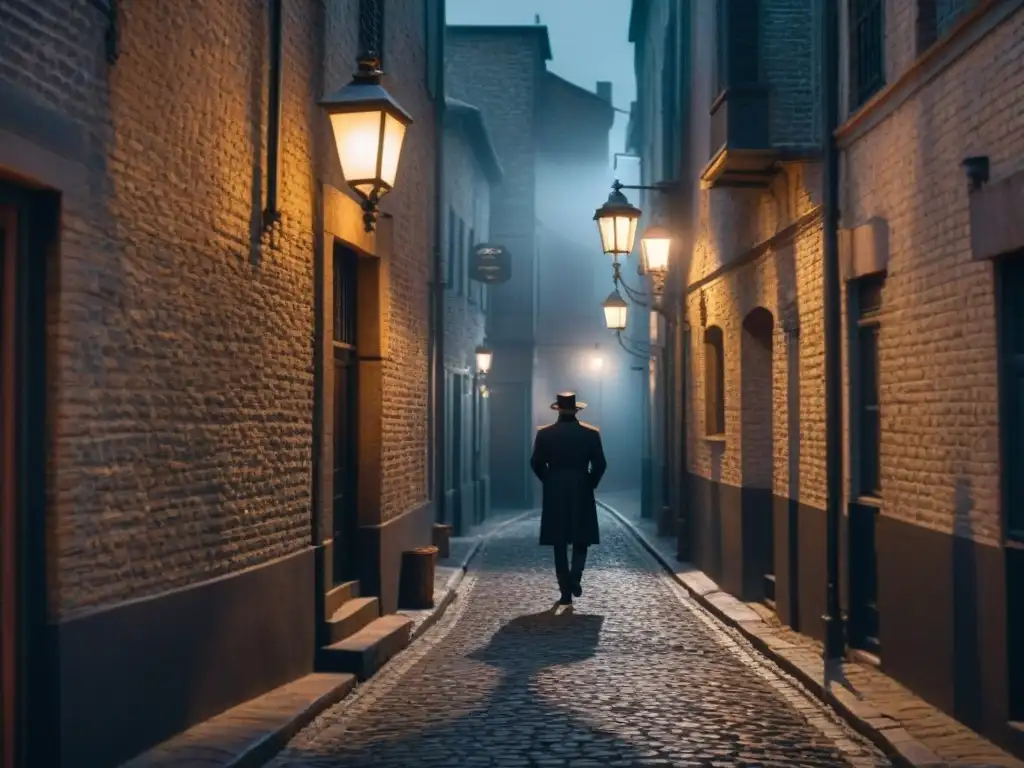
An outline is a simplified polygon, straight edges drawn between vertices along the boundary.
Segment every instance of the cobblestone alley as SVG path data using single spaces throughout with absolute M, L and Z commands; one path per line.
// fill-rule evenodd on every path
M 477 557 L 452 606 L 440 622 L 372 680 L 301 732 L 272 764 L 276 768 L 308 766 L 442 767 L 471 766 L 873 766 L 889 765 L 887 760 L 689 599 L 616 521 L 602 512 L 602 545 L 592 550 L 581 596 L 571 609 L 557 608 L 550 549 L 537 546 L 537 517 L 516 522 L 491 538 Z

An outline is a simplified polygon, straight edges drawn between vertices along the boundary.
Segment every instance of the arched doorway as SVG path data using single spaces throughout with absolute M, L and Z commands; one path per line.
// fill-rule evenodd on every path
M 756 307 L 744 318 L 741 339 L 741 446 L 743 570 L 742 588 L 745 599 L 764 599 L 774 606 L 775 590 L 773 503 L 774 458 L 773 423 L 774 402 L 773 353 L 774 322 L 771 313 L 763 307 Z

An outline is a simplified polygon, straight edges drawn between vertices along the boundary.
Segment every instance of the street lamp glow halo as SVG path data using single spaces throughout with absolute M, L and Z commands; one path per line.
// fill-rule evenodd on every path
M 394 187 L 406 131 L 413 121 L 411 116 L 391 95 L 383 86 L 379 60 L 370 53 L 359 57 L 359 67 L 351 82 L 319 102 L 329 116 L 341 168 L 347 184 L 367 203 L 373 206 Z
M 602 304 L 607 329 L 618 332 L 624 330 L 626 327 L 628 311 L 628 304 L 615 289 L 606 299 Z
M 607 254 L 628 256 L 632 252 L 635 240 L 637 225 L 642 213 L 640 209 L 632 205 L 616 185 L 604 204 L 594 212 L 594 220 L 597 221 L 603 252 Z
M 663 227 L 653 226 L 644 231 L 641 237 L 641 247 L 642 263 L 645 273 L 656 274 L 664 274 L 668 271 L 672 237 L 670 232 Z

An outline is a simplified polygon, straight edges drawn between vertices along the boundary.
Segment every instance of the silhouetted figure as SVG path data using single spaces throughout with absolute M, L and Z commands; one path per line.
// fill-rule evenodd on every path
M 598 428 L 577 420 L 577 413 L 586 407 L 586 403 L 576 401 L 576 393 L 562 392 L 550 407 L 559 413 L 557 422 L 537 430 L 530 467 L 543 484 L 543 496 L 540 544 L 554 546 L 556 574 L 563 604 L 571 604 L 573 596 L 582 596 L 581 579 L 589 546 L 599 544 L 599 534 L 594 493 L 607 467 Z M 568 544 L 573 546 L 571 571 L 568 562 Z

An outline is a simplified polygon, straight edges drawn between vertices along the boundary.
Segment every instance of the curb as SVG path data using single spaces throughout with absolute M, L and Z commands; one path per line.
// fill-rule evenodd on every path
M 431 612 L 416 628 L 410 638 L 409 647 L 437 622 L 443 615 L 449 606 L 457 598 L 457 591 L 472 561 L 481 549 L 485 541 L 513 524 L 534 513 L 537 510 L 529 510 L 513 517 L 496 526 L 485 533 L 478 535 L 455 572 L 449 578 L 445 585 L 444 595 Z
M 342 700 L 353 691 L 356 685 L 355 676 L 347 676 L 350 678 L 311 702 L 288 721 L 247 747 L 226 764 L 225 768 L 258 768 L 271 760 L 286 747 L 288 743 L 303 729 L 311 723 L 322 713 Z
M 817 698 L 828 705 L 856 731 L 871 741 L 900 768 L 948 768 L 948 763 L 939 758 L 923 743 L 915 739 L 900 725 L 844 689 L 834 690 L 827 688 L 811 674 L 775 650 L 760 636 L 749 628 L 750 623 L 766 626 L 759 618 L 756 622 L 739 620 L 679 576 L 675 568 L 648 539 L 647 535 L 616 509 L 600 500 L 596 503 L 619 522 L 694 600 L 728 626 L 737 630 L 760 652 L 797 680 Z M 732 597 L 737 607 L 745 604 Z M 711 594 L 727 595 L 720 591 Z

